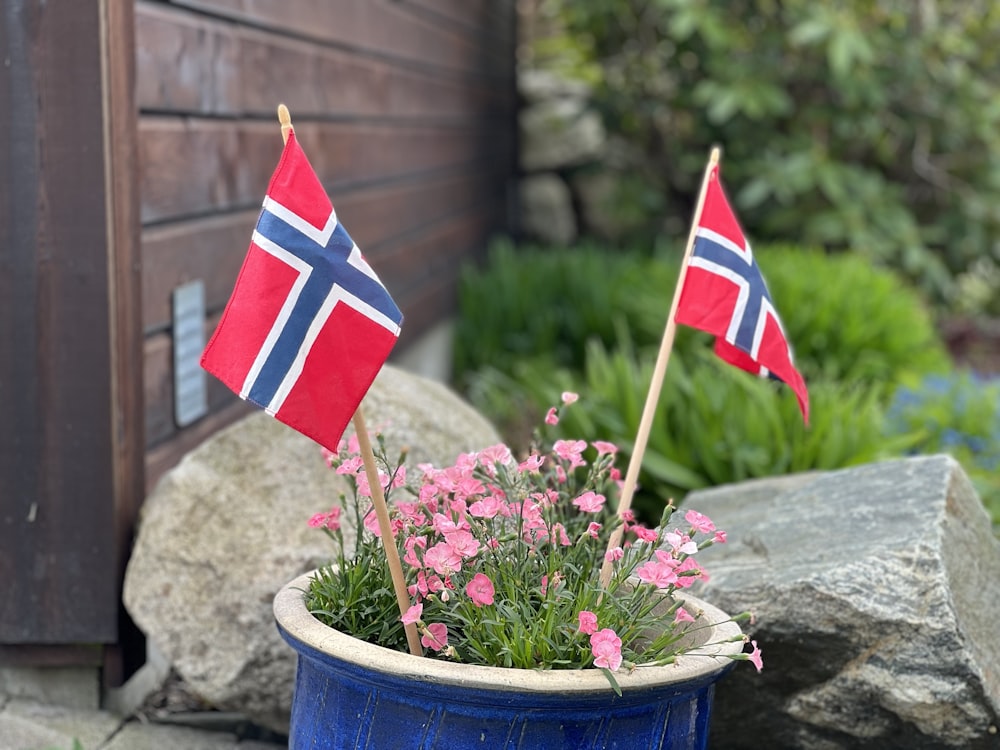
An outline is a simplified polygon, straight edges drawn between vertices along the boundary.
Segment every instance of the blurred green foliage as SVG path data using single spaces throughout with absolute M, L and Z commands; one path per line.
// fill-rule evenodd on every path
M 622 330 L 637 349 L 659 346 L 680 264 L 680 254 L 661 247 L 651 256 L 635 250 L 613 251 L 595 244 L 574 248 L 519 247 L 502 239 L 492 245 L 486 267 L 465 267 L 459 288 L 460 315 L 457 323 L 454 371 L 463 388 L 469 373 L 488 365 L 510 375 L 519 360 L 543 355 L 554 364 L 582 372 L 588 343 L 595 339 L 611 349 L 622 339 Z M 948 356 L 919 297 L 891 272 L 871 267 L 864 259 L 845 254 L 832 255 L 787 245 L 762 247 L 755 252 L 778 310 L 788 336 L 794 346 L 797 364 L 807 381 L 820 378 L 881 384 L 890 389 L 908 373 L 943 372 L 949 367 Z M 708 336 L 683 327 L 678 330 L 675 350 L 683 352 L 712 348 Z
M 705 159 L 713 143 L 724 148 L 723 175 L 750 236 L 759 242 L 795 239 L 805 245 L 854 250 L 864 257 L 895 268 L 919 284 L 931 300 L 973 312 L 1000 312 L 1000 161 L 992 157 L 1000 152 L 1000 4 L 985 0 L 950 3 L 903 0 L 844 0 L 835 4 L 793 0 L 547 0 L 542 10 L 560 21 L 564 34 L 540 40 L 536 53 L 541 65 L 557 68 L 595 84 L 595 101 L 611 134 L 623 137 L 635 150 L 625 181 L 630 212 L 647 207 L 646 227 L 649 232 L 684 235 Z

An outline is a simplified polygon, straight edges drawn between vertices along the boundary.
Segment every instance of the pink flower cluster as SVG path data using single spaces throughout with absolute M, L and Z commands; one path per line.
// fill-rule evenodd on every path
M 612 532 L 621 524 L 624 541 L 605 556 L 616 565 L 615 584 L 638 581 L 635 610 L 649 616 L 647 584 L 666 596 L 708 577 L 694 557 L 706 545 L 726 542 L 725 534 L 706 516 L 692 509 L 685 512 L 682 526 L 649 529 L 628 512 L 617 519 L 607 501 L 622 484 L 614 463 L 618 448 L 609 442 L 559 439 L 544 453 L 536 449 L 520 460 L 503 444 L 459 456 L 454 465 L 441 469 L 423 463 L 409 477 L 402 466 L 380 472 L 380 481 L 391 501 L 391 524 L 404 565 L 411 605 L 400 621 L 418 627 L 423 647 L 439 654 L 467 659 L 469 649 L 481 654 L 506 653 L 512 666 L 575 662 L 614 671 L 640 657 L 634 644 L 643 640 L 641 628 L 617 605 L 600 607 L 604 594 L 615 591 L 598 584 L 599 562 Z M 336 471 L 354 481 L 357 497 L 371 497 L 362 462 L 346 444 L 341 454 L 325 456 Z M 340 507 L 312 516 L 308 525 L 336 532 L 340 526 Z M 676 601 L 668 612 L 667 628 L 684 628 L 697 619 Z M 370 505 L 363 517 L 363 527 L 375 538 L 382 533 Z M 541 632 L 530 621 L 544 612 L 559 612 Z M 553 642 L 568 638 L 571 643 L 558 656 L 546 655 Z M 760 668 L 760 652 L 755 643 L 747 658 Z M 576 394 L 564 393 L 563 407 L 576 402 Z M 558 411 L 553 408 L 545 422 L 558 424 Z

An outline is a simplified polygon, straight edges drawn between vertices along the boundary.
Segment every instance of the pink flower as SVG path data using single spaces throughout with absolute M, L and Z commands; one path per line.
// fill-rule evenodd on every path
M 694 622 L 695 620 L 683 607 L 679 607 L 675 613 L 674 624 L 678 624 L 686 622 Z
M 493 468 L 494 464 L 508 465 L 512 459 L 512 455 L 509 447 L 501 443 L 486 448 L 481 451 L 478 456 L 480 464 L 484 467 L 488 467 Z
M 458 530 L 469 530 L 469 523 L 461 520 L 457 523 L 448 516 L 442 513 L 434 513 L 431 525 L 435 531 L 443 536 L 446 536 Z
M 658 531 L 655 529 L 650 529 L 637 524 L 631 527 L 631 529 L 635 534 L 639 540 L 647 542 L 656 542 L 658 538 Z
M 346 452 L 353 454 L 360 454 L 360 442 L 356 434 L 351 434 L 346 443 Z M 338 450 L 343 442 L 342 440 L 338 445 Z
M 428 549 L 424 555 L 424 566 L 432 568 L 440 575 L 448 576 L 461 570 L 462 562 L 462 558 L 448 542 L 441 542 Z
M 417 555 L 417 549 L 424 550 L 427 545 L 427 536 L 407 537 L 404 541 L 404 550 L 403 561 L 412 567 L 417 568 L 424 567 Z
M 600 530 L 602 527 L 600 523 L 594 522 L 590 522 L 587 529 L 587 534 L 596 539 L 599 535 Z
M 492 582 L 489 577 L 481 573 L 477 573 L 469 582 L 466 587 L 466 593 L 477 607 L 481 607 L 485 605 L 490 605 L 494 603 L 495 590 Z
M 340 464 L 336 469 L 336 473 L 342 475 L 353 475 L 358 473 L 363 468 L 363 459 L 359 456 L 353 456 Z
M 686 588 L 692 586 L 696 580 L 708 581 L 708 574 L 698 564 L 693 558 L 687 557 L 677 568 L 678 578 L 676 583 L 679 588 Z
M 341 512 L 341 508 L 336 506 L 326 513 L 318 513 L 311 517 L 308 522 L 309 526 L 315 528 L 326 528 L 332 531 L 337 531 L 340 527 L 340 523 L 339 519 Z
M 604 668 L 614 671 L 620 667 L 622 662 L 621 648 L 622 642 L 613 629 L 606 628 L 590 635 L 590 642 L 594 659 L 594 666 Z
M 499 514 L 502 514 L 506 508 L 504 501 L 494 496 L 487 496 L 471 504 L 468 509 L 469 514 L 475 517 L 482 518 L 492 518 Z
M 648 561 L 636 569 L 635 573 L 638 578 L 645 583 L 651 584 L 659 588 L 665 588 L 673 584 L 678 584 L 678 577 L 673 566 L 660 562 Z
M 581 610 L 578 615 L 578 632 L 589 635 L 594 634 L 597 630 L 597 617 L 595 613 L 585 610 Z
M 540 468 L 544 461 L 544 458 L 536 454 L 531 454 L 530 456 L 518 465 L 518 470 L 523 473 L 530 473 L 537 472 Z
M 604 441 L 594 441 L 592 444 L 597 451 L 598 455 L 614 455 L 618 452 L 618 447 L 612 443 Z
M 677 554 L 694 555 L 698 550 L 698 546 L 688 535 L 670 531 L 663 536 L 665 540 Z
M 424 570 L 419 570 L 417 574 L 417 579 L 416 583 L 408 587 L 408 591 L 411 596 L 419 595 L 425 597 L 444 588 L 444 584 L 437 575 L 433 575 L 427 576 Z
M 688 510 L 685 515 L 685 519 L 695 531 L 706 534 L 715 530 L 715 524 L 706 516 L 695 510 Z
M 417 623 L 420 619 L 422 614 L 422 603 L 418 603 L 409 607 L 407 611 L 402 615 L 401 620 L 404 625 L 413 624 Z
M 622 559 L 624 555 L 624 550 L 619 546 L 609 550 L 605 554 L 605 561 L 610 562 L 614 562 Z
M 604 504 L 606 499 L 604 495 L 598 494 L 592 491 L 588 491 L 572 501 L 572 504 L 584 512 L 596 512 L 600 511 Z
M 377 538 L 381 538 L 381 528 L 376 514 L 373 508 L 369 508 L 363 520 L 364 527 Z
M 560 422 L 557 413 L 556 408 L 552 407 L 548 411 L 544 420 L 547 425 L 556 425 Z
M 480 544 L 470 532 L 465 530 L 457 530 L 445 535 L 445 540 L 461 558 L 466 559 L 473 557 L 479 552 Z
M 447 626 L 442 623 L 433 623 L 425 626 L 421 640 L 422 645 L 435 651 L 440 651 L 448 646 L 448 637 Z
M 762 670 L 763 666 L 762 657 L 762 652 L 755 640 L 750 642 L 753 648 L 752 652 L 748 655 L 748 659 L 755 667 L 759 674 Z
M 723 544 L 727 542 L 727 533 L 722 530 L 716 530 L 713 539 L 714 543 Z
M 564 405 L 569 405 L 575 402 L 579 399 L 579 395 L 577 393 L 568 391 L 561 394 L 561 399 Z
M 560 458 L 570 463 L 570 468 L 587 465 L 581 456 L 582 451 L 586 449 L 587 445 L 585 441 L 581 440 L 572 441 L 562 440 L 557 440 L 553 445 L 553 452 Z

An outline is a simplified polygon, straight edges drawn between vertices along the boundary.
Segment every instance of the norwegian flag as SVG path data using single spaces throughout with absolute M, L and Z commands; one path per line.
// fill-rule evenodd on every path
M 719 179 L 719 168 L 716 164 L 709 172 L 704 206 L 696 227 L 695 240 L 675 318 L 676 322 L 716 335 L 715 352 L 723 361 L 763 377 L 773 377 L 789 385 L 796 395 L 804 420 L 808 424 L 809 406 L 808 393 L 804 380 L 794 365 L 790 346 L 749 243 L 745 237 L 729 204 Z
M 334 452 L 342 434 L 398 338 L 403 315 L 339 221 L 334 208 L 292 131 L 268 189 L 247 255 L 219 325 L 202 355 L 201 365 L 241 397 Z

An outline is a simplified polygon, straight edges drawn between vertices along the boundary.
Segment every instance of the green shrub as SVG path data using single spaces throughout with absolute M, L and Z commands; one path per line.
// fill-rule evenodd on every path
M 659 346 L 674 291 L 680 260 L 679 253 L 615 252 L 592 245 L 571 249 L 515 248 L 507 240 L 492 247 L 488 266 L 466 269 L 460 283 L 460 313 L 455 340 L 455 372 L 461 388 L 466 386 L 466 374 L 488 365 L 510 375 L 519 359 L 545 355 L 556 365 L 582 371 L 587 344 L 594 339 L 611 348 L 624 332 L 638 349 Z M 919 297 L 890 271 L 874 268 L 864 259 L 849 255 L 832 255 L 785 245 L 760 248 L 756 253 L 807 383 L 820 379 L 894 385 L 909 373 L 944 372 L 950 366 L 947 354 Z M 681 326 L 674 347 L 682 356 L 711 347 L 707 336 Z
M 628 315 L 630 296 L 649 264 L 636 253 L 612 253 L 596 246 L 582 246 L 574 249 L 528 247 L 515 248 L 509 240 L 501 239 L 491 246 L 486 267 L 467 267 L 461 276 L 459 288 L 459 316 L 456 327 L 454 372 L 460 384 L 466 374 L 488 364 L 509 373 L 518 359 L 545 352 L 560 364 L 577 368 L 582 365 L 585 342 L 593 336 L 609 343 L 614 340 L 615 320 Z
M 846 254 L 831 255 L 790 245 L 774 245 L 755 250 L 788 337 L 793 345 L 797 363 L 808 382 L 822 379 L 846 383 L 864 382 L 894 385 L 912 373 L 944 373 L 950 368 L 950 359 L 926 307 L 919 296 L 896 273 L 875 267 L 863 257 Z
M 976 299 L 1000 312 L 1000 161 L 987 157 L 1000 151 L 1000 8 L 996 3 L 919 3 L 908 0 L 848 0 L 834 4 L 795 0 L 550 0 L 542 7 L 561 21 L 565 36 L 546 39 L 538 64 L 559 65 L 596 85 L 595 100 L 609 133 L 627 140 L 637 154 L 627 173 L 629 193 L 654 195 L 657 201 L 630 200 L 630 210 L 650 205 L 646 220 L 650 231 L 684 232 L 710 146 L 723 145 L 724 175 L 750 236 L 761 242 L 789 238 L 831 249 L 849 248 L 869 259 L 892 266 L 918 282 L 939 302 L 954 299 L 953 277 L 980 263 L 976 278 L 992 287 Z
M 802 471 L 839 468 L 898 453 L 913 442 L 913 436 L 903 433 L 888 441 L 882 433 L 883 408 L 878 387 L 818 382 L 810 386 L 812 411 L 810 427 L 804 427 L 794 396 L 781 384 L 756 378 L 722 362 L 708 349 L 685 356 L 671 358 L 643 462 L 636 508 L 647 518 L 657 518 L 667 497 L 679 500 L 691 490 L 754 478 Z M 610 352 L 596 339 L 588 346 L 584 373 L 574 373 L 543 358 L 522 361 L 512 376 L 490 369 L 479 372 L 471 398 L 481 409 L 500 401 L 517 404 L 536 418 L 566 390 L 580 392 L 582 401 L 566 411 L 557 429 L 564 438 L 613 441 L 622 448 L 620 463 L 623 471 L 631 454 L 655 360 L 655 351 L 634 352 L 629 345 Z

